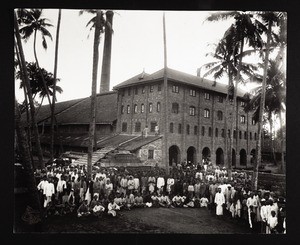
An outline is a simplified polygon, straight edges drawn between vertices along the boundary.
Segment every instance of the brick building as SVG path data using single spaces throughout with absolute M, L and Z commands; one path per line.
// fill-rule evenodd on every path
M 230 130 L 231 120 L 230 114 L 232 113 L 233 106 L 231 102 L 228 109 L 228 115 L 225 115 L 225 101 L 227 90 L 227 85 L 215 82 L 168 68 L 167 69 L 167 96 L 165 101 L 164 94 L 164 69 L 158 71 L 152 74 L 143 73 L 121 83 L 113 88 L 118 92 L 117 99 L 117 121 L 116 132 L 125 135 L 145 135 L 145 130 L 148 130 L 148 137 L 152 137 L 160 135 L 165 137 L 161 137 L 152 142 L 148 145 L 144 145 L 137 153 L 139 157 L 156 162 L 160 167 L 168 167 L 175 163 L 186 160 L 194 163 L 199 162 L 208 157 L 210 158 L 213 164 L 223 165 L 225 156 L 224 151 L 225 147 L 224 128 L 225 117 L 228 117 L 228 131 Z M 237 124 L 238 132 L 234 132 L 233 159 L 233 164 L 237 167 L 251 165 L 251 158 L 255 151 L 257 133 L 257 127 L 253 122 L 252 117 L 252 113 L 245 113 L 243 107 L 245 103 L 244 93 L 238 90 L 237 105 L 238 110 Z M 167 100 L 167 111 L 165 114 L 164 105 Z M 155 127 L 158 126 L 158 132 L 155 131 Z

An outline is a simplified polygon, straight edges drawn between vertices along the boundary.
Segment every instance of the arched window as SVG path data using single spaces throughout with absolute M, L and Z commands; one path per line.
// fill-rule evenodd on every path
M 257 133 L 254 134 L 254 139 L 257 140 Z
M 202 136 L 206 135 L 205 134 L 205 128 L 206 127 L 202 126 L 201 131 Z
M 136 103 L 134 106 L 134 112 L 135 114 L 138 113 L 138 107 Z
M 121 114 L 124 114 L 124 111 L 125 109 L 123 104 L 121 107 Z
M 131 113 L 130 112 L 130 105 L 127 105 L 127 114 Z
M 204 109 L 204 116 L 205 118 L 209 118 L 210 116 L 210 110 L 208 109 Z
M 145 109 L 144 104 L 141 104 L 141 113 L 144 113 Z
M 244 135 L 244 139 L 247 139 L 247 132 L 245 130 Z
M 160 102 L 157 102 L 157 112 L 160 112 L 161 108 L 161 106 Z
M 172 103 L 172 113 L 178 114 L 179 112 L 179 107 L 178 103 Z
M 245 124 L 246 120 L 246 117 L 243 115 L 241 115 L 240 118 L 240 122 L 241 124 Z
M 153 109 L 153 104 L 151 103 L 149 103 L 149 113 L 152 113 Z
M 239 139 L 242 139 L 242 133 L 243 132 L 239 131 Z
M 194 116 L 195 116 L 195 114 L 196 108 L 194 106 L 190 106 L 189 109 L 189 115 Z
M 222 129 L 221 134 L 221 135 L 224 139 L 225 135 L 225 131 L 226 130 Z

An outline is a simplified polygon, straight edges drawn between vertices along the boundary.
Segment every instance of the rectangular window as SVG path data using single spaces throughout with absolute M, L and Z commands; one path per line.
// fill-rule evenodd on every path
M 173 133 L 174 128 L 174 124 L 172 123 L 170 123 L 170 133 Z
M 142 94 L 146 93 L 145 92 L 145 86 L 143 86 L 142 89 Z
M 124 97 L 125 93 L 125 89 L 122 89 L 121 92 L 120 92 L 122 97 Z
M 223 96 L 219 95 L 218 97 L 218 101 L 219 103 L 223 103 Z
M 150 132 L 155 132 L 155 127 L 157 126 L 157 122 L 151 122 L 150 125 Z
M 131 94 L 131 88 L 128 88 L 128 96 L 132 95 Z
M 212 135 L 212 129 L 213 128 L 209 127 L 209 134 L 208 132 L 210 138 Z
M 175 93 L 179 93 L 179 86 L 175 85 L 173 85 L 172 88 L 172 92 Z
M 135 95 L 138 95 L 138 87 L 135 87 Z
M 148 159 L 154 159 L 154 150 L 148 150 Z
M 222 121 L 223 119 L 223 112 L 222 111 L 218 111 L 217 114 L 217 116 L 218 120 Z
M 190 133 L 190 125 L 187 125 L 186 130 L 186 134 L 189 135 Z
M 135 132 L 141 132 L 141 122 L 136 122 L 135 125 Z
M 245 121 L 246 117 L 243 115 L 241 116 L 240 117 L 240 122 L 241 124 L 245 124 L 246 120 Z
M 195 116 L 195 112 L 196 108 L 194 106 L 190 106 L 189 109 L 189 115 L 191 116 Z
M 241 103 L 241 107 L 244 107 L 245 106 L 245 102 L 243 101 L 241 101 L 240 105 Z
M 127 124 L 128 123 L 124 122 L 122 124 L 122 132 L 127 132 Z
M 210 94 L 206 92 L 204 93 L 204 97 L 206 100 L 210 100 Z
M 252 132 L 249 133 L 250 140 L 252 140 Z
M 202 136 L 206 135 L 205 134 L 205 128 L 206 127 L 202 126 L 201 131 Z
M 161 91 L 161 84 L 158 84 L 158 91 Z
M 194 89 L 190 89 L 190 96 L 195 97 L 196 97 L 196 91 Z
M 178 133 L 181 134 L 182 132 L 182 125 L 180 124 L 178 124 Z
M 255 125 L 256 123 L 255 119 L 253 117 L 252 119 L 252 125 Z
M 224 139 L 225 135 L 225 129 L 222 129 L 221 134 L 221 135 Z
M 172 113 L 178 114 L 179 110 L 179 106 L 178 103 L 172 103 Z
M 236 130 L 234 130 L 233 135 L 233 136 L 235 140 L 237 135 L 236 134 Z
M 121 114 L 124 114 L 125 108 L 124 110 L 124 105 L 122 105 L 121 108 Z
M 245 130 L 244 135 L 244 139 L 247 139 L 247 132 Z
M 218 128 L 216 128 L 215 131 L 215 137 L 218 137 Z
M 197 135 L 198 133 L 198 127 L 196 126 L 194 126 L 194 135 Z
M 154 85 L 150 85 L 149 90 L 151 93 L 154 91 Z

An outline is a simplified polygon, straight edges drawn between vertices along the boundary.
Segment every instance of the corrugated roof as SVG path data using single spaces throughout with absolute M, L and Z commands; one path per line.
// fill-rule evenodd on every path
M 200 88 L 218 92 L 226 94 L 228 85 L 210 80 L 189 74 L 169 68 L 167 68 L 167 74 L 168 80 L 173 81 L 180 82 L 189 85 L 195 86 Z M 139 79 L 139 78 L 141 74 L 140 74 L 129 79 L 115 86 L 114 89 L 118 90 L 118 89 L 134 85 L 146 83 L 150 83 L 155 81 L 163 79 L 164 73 L 164 68 L 152 74 L 146 74 L 143 79 Z M 246 92 L 240 89 L 238 91 L 238 95 L 239 97 L 243 97 Z
M 135 135 L 123 135 L 119 134 L 121 135 L 116 135 L 112 137 L 106 139 L 101 142 L 100 141 L 97 145 L 98 148 L 107 147 L 118 147 L 119 145 L 120 144 L 132 139 L 136 137 Z

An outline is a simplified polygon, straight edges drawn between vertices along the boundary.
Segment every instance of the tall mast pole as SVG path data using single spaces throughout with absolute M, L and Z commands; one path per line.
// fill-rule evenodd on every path
M 166 171 L 168 175 L 169 173 L 169 165 L 168 152 L 167 139 L 168 123 L 168 119 L 167 121 L 168 115 L 168 92 L 167 73 L 167 56 L 166 37 L 166 30 L 165 17 L 165 13 L 163 13 L 163 32 L 164 52 L 164 127 L 163 140 L 164 144 L 163 157 L 164 164 L 166 165 Z

